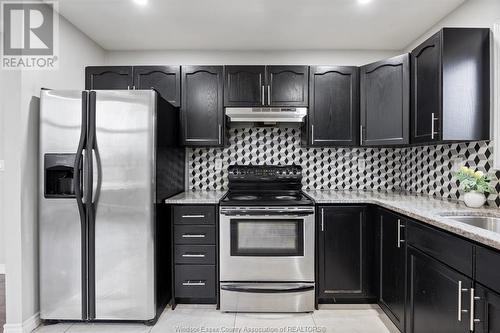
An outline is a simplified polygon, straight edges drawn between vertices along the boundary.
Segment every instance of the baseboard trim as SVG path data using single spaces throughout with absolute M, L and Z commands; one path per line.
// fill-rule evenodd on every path
M 4 333 L 30 333 L 34 330 L 39 326 L 41 322 L 40 318 L 39 313 L 36 313 L 36 314 L 26 320 L 21 324 L 5 324 L 4 327 Z
M 0 274 L 5 274 L 5 264 L 0 264 Z

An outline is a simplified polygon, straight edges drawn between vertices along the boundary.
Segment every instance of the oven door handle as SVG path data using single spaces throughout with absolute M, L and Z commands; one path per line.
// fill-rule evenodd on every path
M 285 218 L 299 218 L 312 215 L 315 213 L 312 211 L 298 212 L 276 211 L 272 212 L 264 211 L 221 211 L 221 215 L 227 216 L 244 217 L 263 217 L 261 218 L 277 216 Z
M 298 285 L 293 287 L 287 288 L 271 288 L 255 287 L 254 285 L 250 286 L 240 285 L 221 285 L 221 289 L 223 290 L 235 292 L 258 293 L 287 293 L 302 292 L 307 291 L 314 290 L 314 285 Z

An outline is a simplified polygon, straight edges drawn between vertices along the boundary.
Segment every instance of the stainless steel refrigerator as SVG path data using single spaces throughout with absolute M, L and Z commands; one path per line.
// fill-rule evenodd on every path
M 40 101 L 39 174 L 39 239 L 40 315 L 43 320 L 112 320 L 155 321 L 160 308 L 169 298 L 169 275 L 162 267 L 169 267 L 169 243 L 158 246 L 164 239 L 167 243 L 170 237 L 160 223 L 166 210 L 161 203 L 163 199 L 184 190 L 184 150 L 178 146 L 178 110 L 160 97 L 153 90 L 77 91 L 42 90 Z

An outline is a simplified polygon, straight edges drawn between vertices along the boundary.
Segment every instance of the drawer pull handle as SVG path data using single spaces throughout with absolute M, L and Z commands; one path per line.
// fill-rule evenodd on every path
M 206 284 L 206 282 L 204 281 L 189 281 L 189 280 L 187 281 L 182 283 L 183 286 L 205 286 Z
M 182 238 L 205 238 L 205 234 L 184 234 L 183 233 Z
M 205 254 L 182 254 L 182 257 L 193 258 L 204 258 L 205 256 Z
M 182 218 L 205 218 L 205 215 L 199 214 L 197 215 L 182 215 Z

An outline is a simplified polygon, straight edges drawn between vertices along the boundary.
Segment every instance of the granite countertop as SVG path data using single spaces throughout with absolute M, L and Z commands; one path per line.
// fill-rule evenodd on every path
M 189 191 L 183 192 L 167 199 L 165 201 L 166 204 L 218 204 L 220 200 L 227 191 L 205 190 L 201 190 L 199 191 Z
M 414 193 L 371 191 L 361 191 L 311 190 L 305 190 L 304 192 L 314 199 L 317 204 L 374 204 L 428 224 L 435 226 L 453 233 L 500 250 L 500 234 L 466 224 L 444 217 L 443 215 L 453 216 L 466 213 L 472 215 L 483 215 L 500 217 L 500 209 L 491 207 L 485 207 L 476 209 L 467 207 L 461 202 L 431 197 L 427 195 L 419 195 Z

